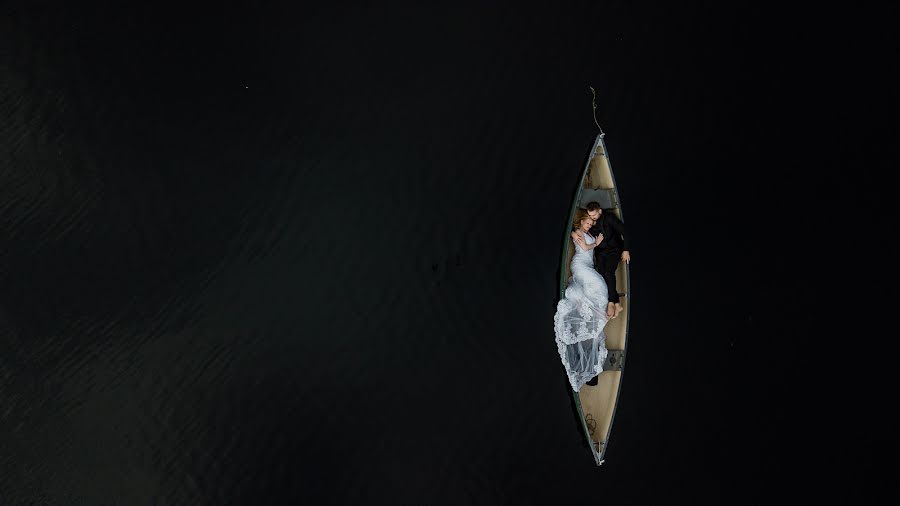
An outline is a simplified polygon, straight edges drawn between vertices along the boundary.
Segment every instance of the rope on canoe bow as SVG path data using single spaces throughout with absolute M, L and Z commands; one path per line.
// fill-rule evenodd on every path
M 600 131 L 601 137 L 605 136 L 605 135 L 597 119 L 596 114 L 596 110 L 597 106 L 596 101 L 596 93 L 593 87 L 589 85 L 589 87 L 592 93 L 592 102 L 593 118 L 595 123 Z

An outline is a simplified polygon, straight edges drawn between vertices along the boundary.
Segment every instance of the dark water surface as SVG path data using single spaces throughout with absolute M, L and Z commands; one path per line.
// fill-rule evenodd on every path
M 829 35 L 827 23 L 795 40 L 796 17 L 775 16 L 761 5 L 670 7 L 598 2 L 570 8 L 388 6 L 191 8 L 116 4 L 100 9 L 3 6 L 0 37 L 0 504 L 493 504 L 769 502 L 771 487 L 784 487 L 790 497 L 840 499 L 874 473 L 879 430 L 856 434 L 851 445 L 841 428 L 880 410 L 854 398 L 851 385 L 821 369 L 842 369 L 816 344 L 846 343 L 834 301 L 836 266 L 820 250 L 822 237 L 851 241 L 850 218 L 818 219 L 828 205 L 856 210 L 869 226 L 891 225 L 867 191 L 878 186 L 876 149 L 896 150 L 896 121 L 882 122 L 877 95 L 888 91 L 889 66 L 867 66 L 861 55 L 886 50 L 891 40 L 873 27 L 864 43 Z M 596 468 L 580 432 L 552 334 L 559 264 L 569 205 L 593 137 L 589 83 L 594 86 L 633 246 L 633 301 L 628 366 L 605 465 Z M 874 115 L 864 134 L 829 143 L 830 124 L 846 125 L 861 112 Z M 869 259 L 890 258 L 880 236 L 870 236 Z M 851 164 L 857 186 L 832 200 Z M 848 92 L 851 76 L 868 75 L 866 92 Z M 844 102 L 825 101 L 842 90 Z

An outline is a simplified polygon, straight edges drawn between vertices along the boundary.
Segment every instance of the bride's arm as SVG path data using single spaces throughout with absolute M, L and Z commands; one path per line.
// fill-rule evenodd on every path
M 580 237 L 580 243 L 583 249 L 587 251 L 595 248 L 602 242 L 603 238 L 603 234 L 598 234 L 595 238 L 595 242 L 591 244 L 587 244 L 583 236 Z
M 574 241 L 583 251 L 587 251 L 592 249 L 596 247 L 602 239 L 602 234 L 598 235 L 597 240 L 592 244 L 587 244 L 585 239 L 583 235 L 576 232 L 572 232 L 572 236 Z
M 571 234 L 574 243 L 582 249 L 582 250 L 586 250 L 586 246 L 583 237 L 578 233 L 573 231 Z

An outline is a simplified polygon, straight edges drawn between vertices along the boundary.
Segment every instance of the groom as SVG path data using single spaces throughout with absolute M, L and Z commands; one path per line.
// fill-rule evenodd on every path
M 607 285 L 609 301 L 606 314 L 612 319 L 617 317 L 623 309 L 621 305 L 617 288 L 615 275 L 620 259 L 630 265 L 630 255 L 626 238 L 624 225 L 620 219 L 611 212 L 604 212 L 599 203 L 595 202 L 588 202 L 585 207 L 588 214 L 595 222 L 594 226 L 590 229 L 590 234 L 597 237 L 599 233 L 603 235 L 603 240 L 594 250 L 594 266 L 604 279 Z

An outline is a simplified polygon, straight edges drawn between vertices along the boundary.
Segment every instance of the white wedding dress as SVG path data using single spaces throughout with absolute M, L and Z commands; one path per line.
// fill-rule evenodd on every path
M 565 292 L 564 298 L 559 301 L 554 319 L 556 339 L 559 353 L 573 390 L 577 392 L 588 381 L 601 372 L 607 352 L 603 330 L 608 320 L 607 313 L 608 295 L 607 286 L 601 275 L 595 270 L 593 260 L 593 250 L 584 250 L 573 240 L 575 252 L 571 262 L 571 274 Z M 593 244 L 596 240 L 588 234 L 578 231 L 583 234 L 588 244 Z

